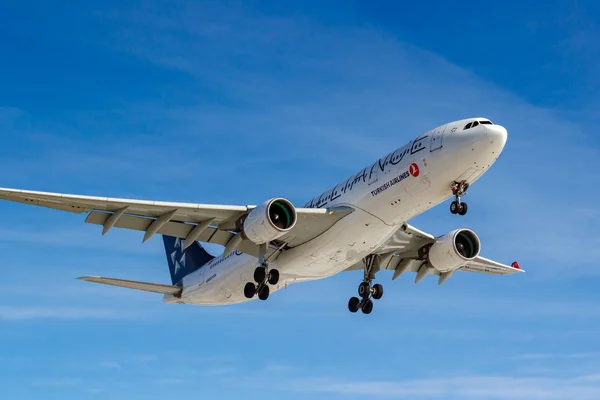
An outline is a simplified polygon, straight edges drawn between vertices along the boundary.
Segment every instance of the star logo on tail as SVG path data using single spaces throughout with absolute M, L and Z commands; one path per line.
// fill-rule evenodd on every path
M 185 252 L 183 250 L 181 239 L 177 238 L 174 245 L 174 251 L 170 254 L 171 260 L 174 266 L 174 275 L 177 275 L 179 271 L 182 267 L 185 268 L 186 266 Z

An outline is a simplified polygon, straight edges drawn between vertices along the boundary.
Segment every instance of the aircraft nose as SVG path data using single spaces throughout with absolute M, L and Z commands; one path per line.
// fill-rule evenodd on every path
M 501 149 L 503 148 L 507 140 L 507 130 L 503 126 L 499 125 L 485 125 L 486 134 L 490 143 L 497 146 Z

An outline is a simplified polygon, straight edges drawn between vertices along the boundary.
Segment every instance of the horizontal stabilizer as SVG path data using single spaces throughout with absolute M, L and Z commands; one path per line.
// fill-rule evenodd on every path
M 91 276 L 85 276 L 76 279 L 97 283 L 115 286 L 144 291 L 168 295 L 179 296 L 182 291 L 182 287 L 177 286 L 166 285 L 119 279 Z

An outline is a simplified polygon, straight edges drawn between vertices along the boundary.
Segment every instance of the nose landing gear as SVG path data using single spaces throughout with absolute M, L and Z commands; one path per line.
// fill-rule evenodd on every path
M 469 184 L 465 181 L 458 182 L 454 181 L 450 185 L 452 192 L 455 196 L 455 200 L 450 205 L 450 212 L 453 214 L 465 215 L 468 211 L 468 207 L 466 202 L 461 202 L 461 197 L 465 195 L 469 186 Z
M 372 299 L 378 300 L 382 298 L 383 294 L 383 286 L 380 284 L 371 285 L 372 282 L 378 269 L 376 266 L 377 255 L 368 255 L 363 261 L 365 265 L 364 270 L 364 277 L 363 281 L 358 288 L 358 292 L 360 299 L 357 297 L 352 297 L 348 303 L 348 308 L 350 312 L 355 313 L 360 309 L 365 314 L 370 314 L 373 309 L 373 303 Z

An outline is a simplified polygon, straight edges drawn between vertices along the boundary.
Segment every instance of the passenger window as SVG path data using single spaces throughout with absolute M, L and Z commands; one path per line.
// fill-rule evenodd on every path
M 474 121 L 472 125 L 473 128 L 479 125 L 479 122 L 478 121 Z
M 471 128 L 472 123 L 468 123 L 464 128 L 463 130 L 467 130 L 467 129 Z

